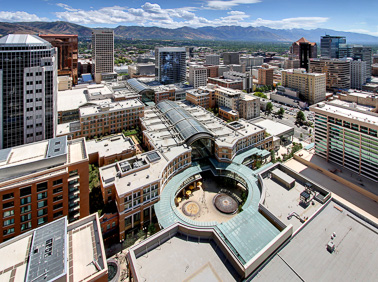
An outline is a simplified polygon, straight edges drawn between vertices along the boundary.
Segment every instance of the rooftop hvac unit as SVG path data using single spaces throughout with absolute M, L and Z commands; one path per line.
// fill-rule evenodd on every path
M 331 253 L 333 253 L 335 249 L 335 244 L 331 241 L 329 241 L 327 245 L 327 250 Z

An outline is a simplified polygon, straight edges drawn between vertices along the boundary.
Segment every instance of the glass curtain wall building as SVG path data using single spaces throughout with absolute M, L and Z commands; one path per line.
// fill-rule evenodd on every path
M 364 176 L 378 182 L 378 173 L 377 169 L 378 163 L 378 138 L 377 134 L 378 126 L 378 118 L 373 114 L 354 111 L 344 107 L 321 103 L 310 107 L 310 110 L 315 112 L 315 153 L 329 161 L 336 163 L 356 173 Z
M 321 36 L 321 55 L 322 57 L 335 58 L 340 58 L 340 44 L 346 44 L 346 37 L 340 36 L 336 36 L 324 35 L 326 36 Z
M 56 120 L 57 72 L 56 48 L 52 47 L 50 43 L 34 35 L 15 35 L 11 34 L 0 39 L 0 117 L 2 124 L 0 132 L 0 148 L 7 148 L 51 138 L 54 138 Z
M 185 82 L 186 78 L 186 49 L 182 47 L 157 47 L 155 50 L 155 75 L 158 81 L 164 84 L 170 84 L 181 83 Z

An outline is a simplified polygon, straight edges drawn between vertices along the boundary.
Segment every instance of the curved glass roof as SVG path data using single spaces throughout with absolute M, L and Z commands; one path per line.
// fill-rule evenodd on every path
M 175 127 L 177 131 L 183 139 L 183 140 L 187 141 L 195 135 L 199 134 L 206 135 L 209 137 L 213 137 L 213 135 L 196 119 L 189 113 L 174 102 L 167 100 L 159 103 L 157 107 L 171 123 Z
M 143 91 L 148 90 L 153 90 L 145 84 L 141 82 L 134 78 L 132 79 L 127 80 L 127 84 L 134 90 L 139 94 Z

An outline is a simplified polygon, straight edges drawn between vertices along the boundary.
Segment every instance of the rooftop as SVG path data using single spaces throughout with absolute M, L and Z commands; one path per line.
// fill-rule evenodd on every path
M 294 128 L 281 123 L 277 122 L 267 119 L 260 118 L 256 118 L 251 121 L 252 123 L 262 127 L 265 128 L 268 133 L 274 136 L 278 136 L 279 137 L 284 135 L 290 133 L 294 134 Z
M 114 135 L 108 136 L 98 140 L 91 140 L 86 142 L 87 149 L 88 155 L 95 153 L 98 153 L 100 157 L 104 157 L 122 153 L 124 151 L 132 149 L 135 145 L 133 141 L 130 137 L 125 137 L 122 133 Z
M 105 113 L 124 110 L 138 107 L 142 107 L 145 105 L 137 99 L 133 99 L 131 100 L 121 101 L 106 103 L 108 102 L 103 102 L 97 105 L 89 106 L 87 106 L 80 108 L 80 117 L 84 117 L 86 116 L 93 115 L 101 113 Z
M 376 266 L 378 261 L 378 246 L 376 243 L 378 239 L 378 228 L 366 221 L 353 211 L 345 207 L 334 201 L 332 201 L 314 218 L 253 278 L 257 281 L 349 281 L 355 280 L 366 281 L 374 281 L 378 279 L 378 274 Z M 327 245 L 331 240 L 335 245 L 335 251 L 331 254 L 327 249 Z M 332 239 L 331 238 L 333 233 L 337 236 Z
M 30 45 L 37 46 L 35 45 L 51 47 L 51 44 L 47 41 L 35 35 L 25 34 L 8 34 L 8 35 L 1 38 L 0 39 L 0 46 L 3 45 L 16 45 L 18 46 L 23 45 L 25 46 Z
M 98 275 L 100 271 L 105 275 L 107 271 L 106 259 L 99 225 L 98 215 L 95 214 L 68 225 L 66 217 L 61 218 L 31 231 L 27 232 L 0 244 L 0 281 L 12 281 L 11 277 L 15 277 L 13 281 L 54 281 L 64 276 L 66 280 L 73 279 L 77 281 L 94 278 L 91 276 Z

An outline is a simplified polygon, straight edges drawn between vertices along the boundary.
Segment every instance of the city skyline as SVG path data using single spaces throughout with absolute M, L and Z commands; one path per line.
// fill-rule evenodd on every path
M 350 1 L 320 1 L 310 9 L 297 0 L 287 2 L 268 0 L 235 0 L 171 1 L 128 1 L 126 6 L 124 2 L 111 0 L 106 2 L 94 3 L 90 1 L 83 1 L 79 2 L 54 0 L 42 0 L 30 2 L 22 0 L 16 7 L 12 2 L 3 3 L 0 15 L 0 21 L 7 22 L 52 21 L 67 21 L 93 27 L 115 27 L 119 25 L 155 26 L 169 28 L 176 28 L 184 26 L 196 27 L 211 26 L 222 26 L 233 25 L 246 27 L 251 26 L 264 26 L 277 29 L 283 29 L 302 28 L 306 29 L 327 28 L 343 31 L 355 32 L 378 36 L 378 25 L 373 13 L 378 4 L 371 1 L 363 0 L 357 6 Z

